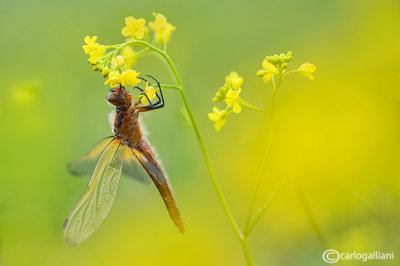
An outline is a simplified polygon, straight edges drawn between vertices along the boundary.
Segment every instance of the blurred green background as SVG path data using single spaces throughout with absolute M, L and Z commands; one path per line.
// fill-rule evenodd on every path
M 297 1 L 174 1 L 0 1 L 1 66 L 0 117 L 2 122 L 0 165 L 0 259 L 4 265 L 244 265 L 244 259 L 238 242 L 224 215 L 211 183 L 194 133 L 182 117 L 180 96 L 174 91 L 166 91 L 166 108 L 143 115 L 149 138 L 166 168 L 187 227 L 185 234 L 181 235 L 171 222 L 156 189 L 123 177 L 113 210 L 95 234 L 80 246 L 71 248 L 62 240 L 62 223 L 90 179 L 73 177 L 66 170 L 67 163 L 85 153 L 100 139 L 111 134 L 106 115 L 113 109 L 104 101 L 108 91 L 100 74 L 92 72 L 81 46 L 85 35 L 98 35 L 100 43 L 109 44 L 124 42 L 120 33 L 126 15 L 153 21 L 152 11 L 163 13 L 177 29 L 167 47 L 181 75 L 188 98 L 205 139 L 218 178 L 238 222 L 243 226 L 261 162 L 266 140 L 267 114 L 244 109 L 240 115 L 231 115 L 221 133 L 216 133 L 207 116 L 213 105 L 211 99 L 230 71 L 235 70 L 245 79 L 241 96 L 245 99 L 267 110 L 272 91 L 256 75 L 265 56 L 293 50 L 294 58 L 289 67 L 294 69 L 306 61 L 317 65 L 314 82 L 293 74 L 284 81 L 277 95 L 275 114 L 276 120 L 270 164 L 262 186 L 259 204 L 266 199 L 284 175 L 290 177 L 249 239 L 251 252 L 257 265 L 324 265 L 320 255 L 328 247 L 345 252 L 394 251 L 396 260 L 368 262 L 375 265 L 396 265 L 399 255 L 400 193 L 400 89 L 400 2 L 392 0 L 372 1 L 321 1 L 317 0 Z M 150 55 L 141 57 L 135 67 L 139 72 L 152 74 L 165 83 L 173 83 L 170 73 L 158 57 Z M 324 247 L 307 219 L 307 215 L 314 216 L 324 238 Z M 350 261 L 345 265 L 357 265 L 362 262 Z

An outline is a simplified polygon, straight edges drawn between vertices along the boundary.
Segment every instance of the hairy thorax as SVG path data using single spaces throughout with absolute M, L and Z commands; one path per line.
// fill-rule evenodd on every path
M 140 128 L 139 121 L 139 110 L 132 106 L 130 108 L 117 110 L 117 113 L 115 117 L 114 126 L 114 136 L 119 137 L 126 143 L 130 146 L 135 147 L 140 146 L 143 139 L 143 134 Z

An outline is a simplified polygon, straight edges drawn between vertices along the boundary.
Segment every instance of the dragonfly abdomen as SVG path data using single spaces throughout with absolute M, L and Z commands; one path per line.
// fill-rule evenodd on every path
M 157 160 L 155 155 L 152 150 L 148 142 L 143 138 L 139 146 L 135 147 L 137 151 L 136 154 L 138 157 L 138 159 L 150 177 L 157 188 L 162 198 L 170 216 L 174 223 L 182 233 L 184 230 L 184 222 L 182 218 L 176 202 L 166 176 L 162 168 Z

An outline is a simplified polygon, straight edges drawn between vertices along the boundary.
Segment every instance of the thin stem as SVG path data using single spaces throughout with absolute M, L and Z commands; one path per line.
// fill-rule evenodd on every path
M 230 223 L 233 228 L 239 239 L 243 239 L 243 236 L 233 216 L 227 203 L 223 193 L 217 180 L 209 158 L 208 152 L 207 151 L 202 137 L 195 121 L 184 91 L 183 88 L 180 92 L 182 100 L 187 111 L 190 119 L 193 125 L 196 135 L 198 141 L 201 147 L 202 152 L 213 184 L 218 197 L 227 216 Z
M 177 85 L 182 101 L 191 121 L 199 144 L 201 148 L 202 153 L 213 185 L 221 204 L 226 215 L 240 242 L 245 256 L 246 261 L 249 266 L 252 266 L 253 264 L 247 243 L 247 239 L 243 235 L 238 226 L 226 201 L 225 197 L 217 180 L 206 148 L 203 139 L 193 115 L 184 90 L 182 84 L 179 74 L 173 62 L 167 53 L 156 47 L 146 42 L 138 40 L 134 40 L 123 44 L 117 49 L 122 49 L 124 46 L 132 44 L 132 45 L 136 44 L 146 46 L 160 55 L 165 59 L 172 71 L 175 77 Z
M 196 123 L 192 112 L 187 100 L 185 92 L 182 87 L 179 75 L 172 61 L 166 53 L 164 57 L 166 59 L 174 74 L 178 85 L 181 89 L 179 91 L 184 105 L 186 109 L 193 126 L 196 136 L 201 148 L 211 179 L 213 185 L 219 199 L 227 217 L 239 240 L 241 244 L 245 257 L 247 265 L 252 266 L 253 264 L 250 252 L 248 247 L 247 240 L 243 235 L 238 226 L 228 205 L 224 195 L 218 182 L 215 175 L 210 159 L 201 134 Z
M 307 219 L 312 229 L 316 235 L 321 245 L 324 249 L 327 249 L 328 245 L 328 243 L 316 219 L 313 211 L 307 199 L 301 189 L 300 186 L 295 183 L 292 184 L 294 184 L 294 188 L 295 190 L 300 204 L 303 209 Z
M 276 89 L 275 80 L 274 75 L 272 78 L 273 92 L 274 93 Z
M 242 99 L 239 99 L 239 103 L 244 107 L 250 109 L 261 112 L 265 111 L 264 110 L 255 106 L 248 102 Z
M 127 57 L 126 59 L 130 59 L 129 58 L 137 56 L 149 50 L 150 48 L 147 47 L 137 52 L 134 52 L 136 53 L 132 55 Z
M 297 68 L 296 70 L 292 70 L 285 73 L 282 77 L 282 79 L 286 77 L 288 75 L 295 72 L 299 72 L 299 71 Z
M 280 190 L 285 182 L 287 178 L 288 177 L 284 177 L 278 185 L 277 187 L 271 194 L 267 200 L 263 205 L 261 208 L 259 208 L 255 217 L 249 226 L 247 230 L 248 231 L 244 231 L 244 235 L 247 237 L 250 234 L 254 227 L 257 223 L 262 217 L 271 204 L 273 200 Z
M 276 91 L 278 87 L 275 83 L 274 76 L 272 79 L 273 87 L 270 106 L 269 115 L 269 124 L 267 132 L 267 141 L 266 148 L 261 166 L 260 172 L 259 172 L 254 193 L 252 199 L 247 217 L 245 225 L 243 232 L 248 232 L 251 221 L 253 214 L 260 187 L 264 174 L 266 170 L 266 166 L 269 159 L 270 154 L 271 142 L 272 133 L 273 117 L 273 108 L 275 99 Z
M 165 31 L 163 31 L 163 51 L 166 52 L 167 47 L 167 43 Z
M 240 239 L 240 243 L 242 247 L 242 249 L 244 253 L 246 262 L 248 266 L 250 266 L 254 265 L 252 258 L 250 254 L 250 251 L 248 246 L 247 237 L 243 237 L 245 238 Z
M 161 84 L 160 85 L 161 87 L 167 89 L 172 89 L 181 90 L 181 87 L 175 85 Z
M 275 92 L 280 85 L 282 80 L 282 75 L 281 72 L 278 76 L 278 80 L 275 87 L 274 86 L 274 90 Z

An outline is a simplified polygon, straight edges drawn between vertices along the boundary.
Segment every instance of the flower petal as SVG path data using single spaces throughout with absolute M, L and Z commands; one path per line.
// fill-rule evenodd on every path
M 130 36 L 131 34 L 131 30 L 126 26 L 122 28 L 124 29 L 121 30 L 121 34 L 126 37 Z
M 233 106 L 233 112 L 236 113 L 240 113 L 242 108 L 241 107 L 238 103 L 235 103 Z
M 130 16 L 128 17 L 126 17 L 125 20 L 125 24 L 128 26 L 133 25 L 135 22 L 136 21 L 134 17 Z

